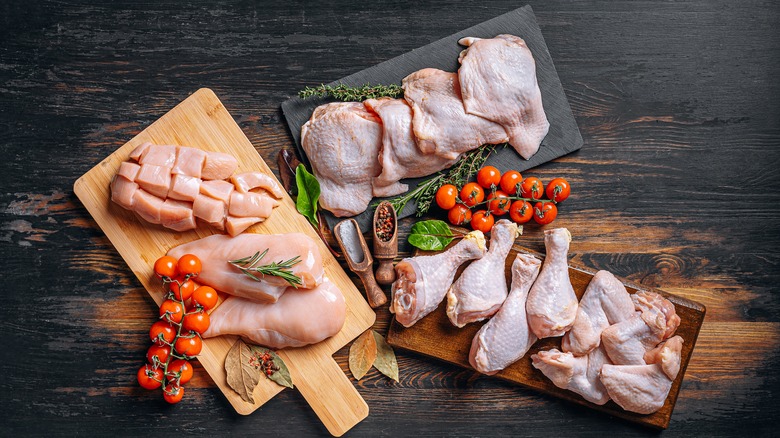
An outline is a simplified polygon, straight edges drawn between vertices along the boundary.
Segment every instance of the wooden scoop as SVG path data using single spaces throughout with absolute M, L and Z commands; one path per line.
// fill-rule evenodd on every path
M 383 291 L 378 285 L 375 280 L 372 269 L 373 259 L 357 223 L 354 219 L 348 219 L 339 223 L 335 226 L 333 231 L 350 269 L 360 277 L 365 287 L 367 300 L 369 304 L 372 308 L 376 308 L 386 303 L 387 299 Z
M 393 267 L 393 260 L 398 254 L 397 231 L 397 217 L 395 209 L 390 202 L 382 201 L 375 211 L 373 222 L 373 251 L 374 257 L 378 260 L 379 265 L 376 271 L 375 278 L 378 283 L 384 286 L 390 285 L 395 281 L 396 277 L 395 271 Z M 387 208 L 391 216 L 392 233 L 390 239 L 384 240 L 378 235 L 377 230 L 381 224 L 378 224 L 380 211 L 384 208 Z

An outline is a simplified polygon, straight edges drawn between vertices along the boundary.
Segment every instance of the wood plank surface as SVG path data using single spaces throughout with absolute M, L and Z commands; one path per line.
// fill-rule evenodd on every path
M 3 281 L 0 311 L 0 436 L 256 435 L 327 436 L 328 432 L 299 391 L 283 391 L 249 416 L 238 415 L 199 362 L 182 403 L 172 407 L 136 384 L 135 373 L 148 347 L 147 333 L 157 314 L 156 304 L 70 189 L 75 180 L 202 86 L 213 89 L 257 151 L 273 169 L 278 151 L 294 144 L 278 105 L 305 87 L 342 78 L 525 5 L 504 0 L 276 2 L 176 1 L 10 1 L 0 4 L 0 270 Z M 531 5 L 584 140 L 581 150 L 526 172 L 544 180 L 563 175 L 573 184 L 572 197 L 562 205 L 555 226 L 567 226 L 578 239 L 570 261 L 594 269 L 606 269 L 643 287 L 655 287 L 704 304 L 708 311 L 682 385 L 671 423 L 662 437 L 775 436 L 780 412 L 780 175 L 780 40 L 777 33 L 780 11 L 774 2 L 708 0 L 644 1 L 530 0 Z M 657 436 L 658 432 L 414 353 L 398 351 L 400 383 L 392 382 L 373 369 L 356 385 L 371 413 L 348 436 L 397 437 L 549 436 L 620 437 Z M 528 226 L 520 243 L 531 250 L 544 251 L 541 229 Z M 399 221 L 400 259 L 411 254 L 406 239 L 414 217 Z M 378 309 L 374 329 L 387 334 L 391 316 L 385 307 Z M 348 346 L 333 356 L 347 374 Z
M 681 355 L 680 371 L 673 383 L 665 403 L 657 412 L 646 416 L 626 411 L 612 401 L 600 406 L 585 400 L 577 394 L 557 387 L 546 377 L 532 366 L 530 358 L 533 354 L 555 348 L 561 350 L 561 337 L 538 340 L 521 359 L 496 374 L 498 378 L 639 424 L 665 430 L 669 425 L 682 382 L 704 319 L 706 308 L 699 303 L 658 290 L 648 289 L 623 280 L 626 289 L 631 295 L 640 290 L 649 290 L 662 294 L 673 303 L 681 322 L 675 333 L 684 339 Z M 473 369 L 469 363 L 469 353 L 474 337 L 486 321 L 469 324 L 462 328 L 455 327 L 446 315 L 446 298 L 438 308 L 411 327 L 406 328 L 393 319 L 386 339 L 390 345 L 451 363 L 469 369 Z M 570 264 L 568 273 L 577 298 L 581 299 L 596 270 Z M 530 254 L 541 260 L 545 259 L 544 254 L 524 248 L 515 243 L 506 258 L 504 273 L 509 286 L 512 280 L 511 267 L 517 253 Z M 437 252 L 415 251 L 415 256 L 433 254 Z M 468 265 L 467 263 L 458 270 L 456 279 Z M 456 233 L 463 235 L 467 230 L 457 229 Z M 571 245 L 576 246 L 576 236 Z M 448 247 L 452 246 L 457 242 L 452 242 Z
M 109 186 L 121 163 L 129 160 L 130 152 L 143 143 L 184 145 L 235 156 L 239 163 L 237 172 L 259 171 L 274 178 L 273 173 L 258 154 L 214 93 L 208 89 L 200 89 L 148 127 L 77 180 L 74 185 L 74 192 L 158 305 L 164 300 L 164 290 L 153 271 L 154 261 L 175 247 L 219 232 L 202 224 L 195 230 L 178 232 L 150 224 L 131 212 L 111 202 Z M 347 378 L 340 371 L 330 356 L 370 327 L 375 322 L 375 314 L 304 217 L 298 213 L 290 196 L 284 193 L 281 203 L 265 221 L 249 228 L 246 232 L 263 234 L 304 233 L 315 241 L 322 255 L 325 274 L 344 295 L 347 308 L 345 324 L 339 333 L 315 345 L 281 350 L 280 354 L 290 368 L 294 382 L 331 433 L 340 436 L 368 415 L 368 407 Z M 249 415 L 283 389 L 269 379 L 261 379 L 254 391 L 254 403 L 245 401 L 227 385 L 225 359 L 237 336 L 221 336 L 204 340 L 198 360 L 239 414 Z

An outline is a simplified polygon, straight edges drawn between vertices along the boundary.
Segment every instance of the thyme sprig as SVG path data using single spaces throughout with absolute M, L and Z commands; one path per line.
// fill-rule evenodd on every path
M 351 101 L 363 101 L 367 99 L 374 99 L 382 97 L 390 97 L 397 98 L 403 96 L 403 89 L 398 85 L 393 84 L 389 85 L 377 85 L 365 84 L 361 86 L 350 87 L 344 84 L 339 84 L 334 86 L 322 84 L 316 87 L 307 87 L 298 92 L 298 96 L 303 99 L 314 97 L 329 97 L 346 102 Z
M 296 256 L 288 260 L 262 265 L 258 265 L 265 256 L 269 252 L 269 248 L 262 252 L 257 251 L 254 255 L 235 260 L 229 261 L 230 264 L 236 267 L 248 276 L 256 281 L 261 281 L 263 277 L 267 275 L 279 277 L 288 282 L 291 286 L 296 287 L 302 285 L 302 279 L 291 272 L 292 267 L 301 261 L 300 256 Z M 259 273 L 259 277 L 255 275 Z

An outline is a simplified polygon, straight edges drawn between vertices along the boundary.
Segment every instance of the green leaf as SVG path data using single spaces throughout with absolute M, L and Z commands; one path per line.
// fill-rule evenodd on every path
M 318 201 L 321 193 L 319 183 L 313 174 L 308 172 L 303 164 L 299 164 L 296 169 L 296 182 L 298 193 L 296 201 L 296 207 L 299 213 L 305 216 L 313 226 L 318 227 L 317 211 Z
M 398 382 L 399 382 L 399 371 L 396 357 L 392 348 L 378 332 L 372 330 L 377 348 L 377 354 L 374 363 L 374 367 L 386 376 Z
M 262 357 L 265 353 L 269 354 L 274 365 L 280 369 L 275 371 L 269 376 L 266 377 L 283 387 L 294 388 L 293 382 L 289 370 L 281 357 L 272 350 L 254 345 L 250 345 L 249 348 L 256 357 Z
M 453 241 L 453 235 L 449 227 L 444 221 L 438 220 L 419 221 L 413 225 L 408 240 L 410 244 L 420 249 L 431 251 L 442 250 Z

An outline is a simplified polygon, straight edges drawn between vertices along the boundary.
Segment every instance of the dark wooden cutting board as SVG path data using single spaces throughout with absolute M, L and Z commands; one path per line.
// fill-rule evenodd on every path
M 572 402 L 634 422 L 655 428 L 664 429 L 668 427 L 681 384 L 707 310 L 703 305 L 659 290 L 654 290 L 669 299 L 674 305 L 681 322 L 675 334 L 684 338 L 680 371 L 662 408 L 653 414 L 643 415 L 625 411 L 612 401 L 602 406 L 588 402 L 577 394 L 557 387 L 538 370 L 531 365 L 530 356 L 538 351 L 561 347 L 561 337 L 538 340 L 523 358 L 495 375 L 499 378 Z M 393 319 L 386 339 L 390 345 L 471 369 L 468 359 L 471 343 L 477 332 L 485 322 L 473 323 L 459 329 L 452 325 L 446 314 L 446 301 L 433 312 L 408 329 Z M 569 274 L 576 294 L 579 300 L 596 271 L 583 267 L 569 264 Z M 543 260 L 545 256 L 515 244 L 507 259 L 505 268 L 508 284 L 511 284 L 511 266 L 517 252 L 531 254 Z M 641 290 L 648 290 L 621 279 L 630 294 Z M 420 251 L 417 255 L 429 254 Z
M 401 84 L 402 79 L 413 72 L 430 66 L 454 73 L 458 68 L 458 55 L 465 48 L 456 42 L 460 39 L 468 36 L 490 38 L 500 34 L 512 34 L 524 38 L 536 61 L 537 77 L 550 129 L 539 150 L 530 160 L 524 160 L 511 148 L 501 148 L 490 156 L 488 163 L 504 171 L 511 169 L 523 171 L 582 148 L 583 141 L 549 52 L 530 5 L 524 6 L 384 62 L 331 83 L 330 85 L 341 83 L 353 86 L 367 84 Z M 310 118 L 314 108 L 329 101 L 321 98 L 302 99 L 295 97 L 282 103 L 281 107 L 300 156 L 306 161 L 306 156 L 300 144 L 300 133 L 302 125 Z M 356 217 L 364 233 L 369 229 L 373 209 L 369 209 Z M 398 218 L 409 216 L 417 210 L 414 202 L 410 202 Z M 325 211 L 325 219 L 331 227 L 340 220 Z M 403 180 L 413 189 L 423 178 Z

